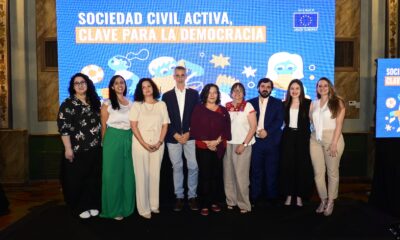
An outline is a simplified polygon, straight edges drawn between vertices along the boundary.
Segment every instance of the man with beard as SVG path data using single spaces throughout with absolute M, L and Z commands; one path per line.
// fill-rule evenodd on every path
M 281 128 L 284 120 L 284 108 L 281 100 L 270 96 L 273 89 L 273 82 L 268 78 L 261 78 L 257 85 L 259 96 L 248 101 L 254 106 L 254 108 L 257 113 L 257 122 L 256 141 L 252 148 L 250 183 L 250 196 L 253 204 L 257 203 L 257 205 L 261 203 L 262 197 L 266 197 L 267 200 L 274 204 L 277 203 L 278 193 L 278 182 L 279 148 L 282 132 Z

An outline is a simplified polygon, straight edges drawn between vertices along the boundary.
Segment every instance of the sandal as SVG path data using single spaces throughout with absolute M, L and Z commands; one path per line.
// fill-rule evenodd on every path
M 240 209 L 240 213 L 243 214 L 245 214 L 249 212 L 248 210 L 244 209 Z

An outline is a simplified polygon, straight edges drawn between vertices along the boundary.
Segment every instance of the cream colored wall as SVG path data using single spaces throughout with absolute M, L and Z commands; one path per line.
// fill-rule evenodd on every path
M 35 7 L 35 1 L 31 0 L 14 0 L 10 2 L 10 9 L 11 53 L 12 102 L 13 106 L 13 128 L 18 129 L 28 129 L 29 134 L 53 134 L 57 133 L 56 121 L 38 121 L 37 100 L 37 71 L 36 48 L 36 30 Z M 360 95 L 361 109 L 359 119 L 346 119 L 344 126 L 344 132 L 368 132 L 373 123 L 373 117 L 375 112 L 374 99 L 374 88 L 375 66 L 374 59 L 384 57 L 385 19 L 385 1 L 373 0 L 361 0 L 361 7 L 360 62 Z

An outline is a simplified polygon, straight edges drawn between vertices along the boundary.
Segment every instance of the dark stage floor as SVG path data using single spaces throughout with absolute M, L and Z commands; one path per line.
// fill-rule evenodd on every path
M 131 216 L 120 221 L 95 217 L 88 220 L 81 220 L 72 216 L 61 201 L 54 201 L 32 208 L 29 214 L 0 232 L 0 239 L 94 239 L 134 239 L 140 237 L 147 239 L 251 239 L 340 239 L 394 239 L 389 230 L 389 225 L 397 221 L 395 218 L 389 216 L 359 200 L 342 199 L 337 201 L 333 215 L 329 217 L 318 215 L 314 211 L 318 203 L 313 201 L 306 203 L 304 207 L 264 206 L 244 215 L 239 213 L 238 209 L 230 210 L 224 209 L 219 213 L 212 213 L 206 217 L 202 216 L 197 212 L 193 212 L 187 209 L 179 213 L 173 212 L 171 204 L 163 205 L 160 209 L 162 213 L 153 216 L 152 220 L 146 220 L 135 213 Z

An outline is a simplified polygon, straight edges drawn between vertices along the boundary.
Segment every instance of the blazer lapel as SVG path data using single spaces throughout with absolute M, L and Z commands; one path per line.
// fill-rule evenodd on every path
M 256 111 L 256 115 L 257 121 L 258 122 L 259 117 L 260 113 L 259 100 L 258 96 L 254 102 L 253 106 L 255 111 Z
M 189 105 L 190 101 L 189 98 L 190 98 L 188 89 L 186 89 L 185 94 L 185 102 L 183 114 L 183 117 L 182 123 L 184 122 L 183 120 L 186 120 L 188 112 L 188 108 L 190 107 Z
M 177 96 L 174 88 L 173 93 L 173 95 L 172 95 L 174 103 L 174 106 L 176 106 L 174 109 L 174 114 L 177 120 L 178 119 L 181 123 L 182 121 L 182 119 L 180 117 L 179 105 L 178 103 Z
M 272 101 L 271 97 L 269 97 L 266 108 L 264 122 L 265 125 L 263 126 L 265 126 L 268 124 L 266 123 L 270 121 L 270 114 L 267 114 L 272 110 L 274 106 L 272 102 L 273 100 Z

